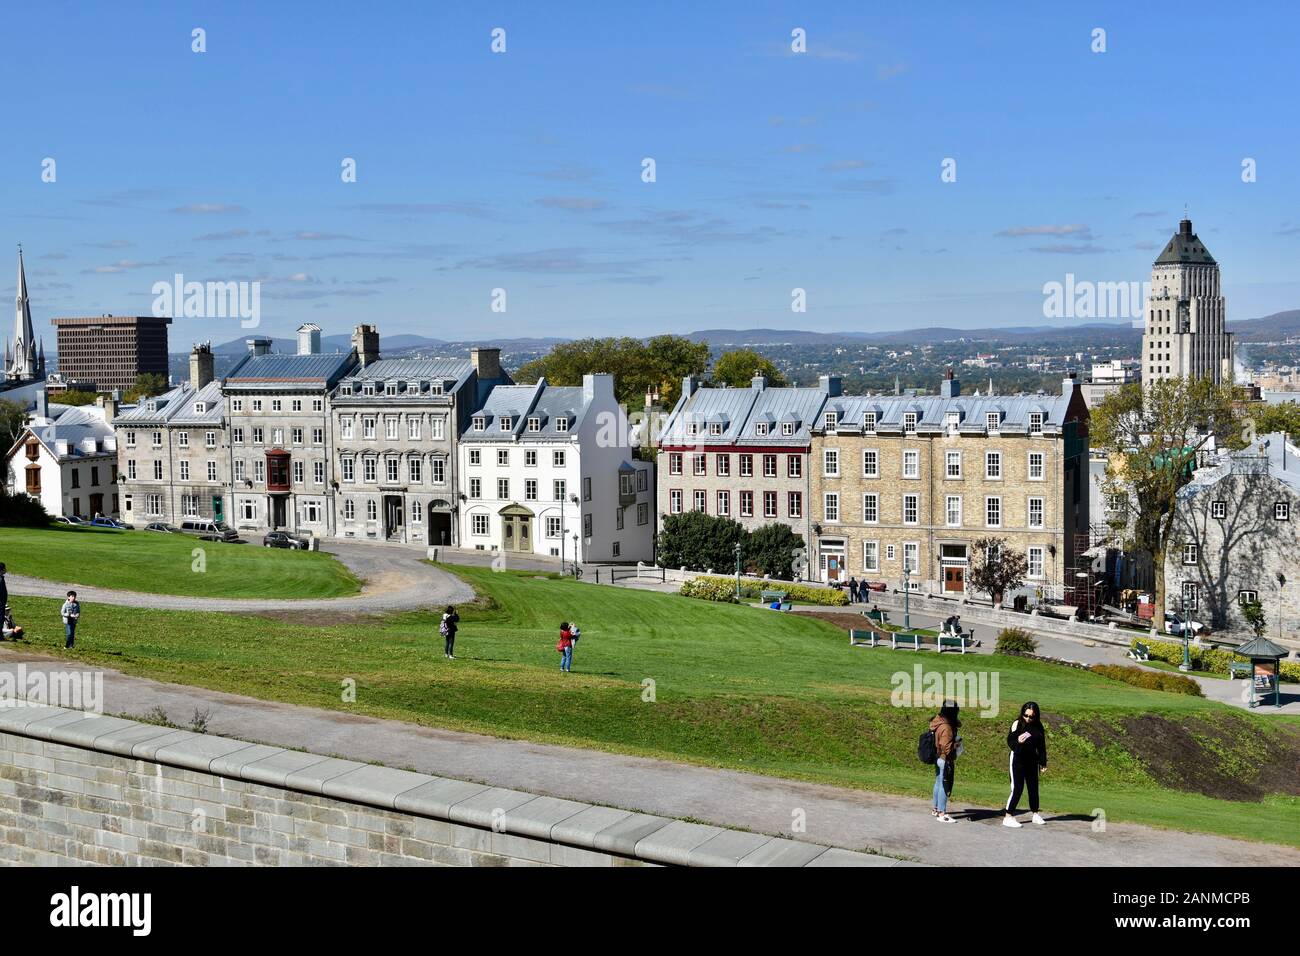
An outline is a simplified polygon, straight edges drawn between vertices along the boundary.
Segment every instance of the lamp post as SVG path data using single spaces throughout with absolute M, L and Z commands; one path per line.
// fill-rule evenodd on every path
M 1182 622 L 1183 654 L 1183 660 L 1179 667 L 1179 671 L 1188 672 L 1192 670 L 1188 638 L 1191 623 L 1188 617 L 1187 610 L 1187 597 L 1185 591 L 1181 597 L 1180 605 Z
M 740 580 L 741 574 L 741 545 L 738 540 L 734 546 L 734 550 L 736 562 L 736 597 L 738 603 L 741 596 L 741 584 Z
M 573 571 L 575 580 L 580 577 L 579 560 L 579 535 L 575 532 L 572 536 L 573 544 Z
M 904 629 L 910 631 L 910 565 L 905 557 L 903 565 L 904 593 Z

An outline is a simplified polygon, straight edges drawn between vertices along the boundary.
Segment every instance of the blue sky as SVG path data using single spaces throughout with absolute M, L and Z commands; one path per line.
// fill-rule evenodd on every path
M 1295 98 L 1300 72 L 1292 47 L 1300 20 L 1293 4 L 1063 5 L 792 3 L 375 3 L 24 5 L 7 9 L 0 81 L 7 93 L 0 159 L 0 247 L 23 243 L 37 326 L 58 315 L 149 312 L 155 281 L 261 281 L 263 331 L 282 335 L 308 320 L 335 334 L 370 320 L 382 331 L 461 339 L 482 335 L 582 335 L 764 326 L 848 330 L 1043 324 L 1042 285 L 1070 274 L 1097 281 L 1141 281 L 1188 203 L 1197 230 L 1223 266 L 1230 319 L 1300 307 L 1300 197 Z M 235 319 L 177 320 L 173 349 L 199 337 L 222 341 L 246 334 Z M 791 313 L 791 289 L 806 289 L 807 313 Z M 192 28 L 207 30 L 207 53 L 191 52 Z M 341 182 L 343 158 L 357 160 L 357 183 Z M 807 53 L 790 51 L 792 29 L 806 30 Z M 941 183 L 940 164 L 955 158 L 957 182 Z M 642 182 L 642 158 L 655 158 L 657 182 Z M 1241 182 L 1241 161 L 1256 160 L 1257 182 Z M 1090 51 L 1095 27 L 1106 29 L 1106 53 Z M 506 30 L 506 53 L 491 52 L 494 27 Z M 57 181 L 40 181 L 44 158 L 56 160 Z M 506 289 L 506 312 L 491 311 L 494 288 Z M 0 272 L 12 296 L 12 264 Z

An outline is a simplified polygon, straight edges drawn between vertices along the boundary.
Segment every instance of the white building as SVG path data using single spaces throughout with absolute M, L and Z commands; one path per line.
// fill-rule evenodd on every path
M 458 446 L 461 506 L 461 547 L 554 557 L 584 561 L 650 561 L 654 555 L 653 464 L 635 458 L 630 424 L 615 395 L 612 375 L 584 375 L 582 387 L 553 387 L 543 380 L 528 386 L 502 385 L 493 388 L 482 408 L 476 411 Z
M 10 494 L 23 492 L 39 500 L 49 514 L 93 518 L 98 515 L 117 516 L 119 505 L 116 438 L 110 422 L 114 413 L 112 400 L 101 399 L 99 405 L 80 407 L 48 405 L 43 392 L 38 396 L 36 412 L 5 457 L 6 481 Z
M 1142 381 L 1146 383 L 1173 378 L 1210 378 L 1217 384 L 1233 382 L 1233 336 L 1225 331 L 1226 303 L 1220 291 L 1220 267 L 1192 229 L 1192 222 L 1185 218 L 1153 265 L 1142 346 Z

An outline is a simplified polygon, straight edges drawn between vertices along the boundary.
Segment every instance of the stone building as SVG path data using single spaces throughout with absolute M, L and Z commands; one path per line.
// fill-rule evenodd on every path
M 910 588 L 926 592 L 964 593 L 974 540 L 995 536 L 1028 556 L 1028 589 L 1061 600 L 1084 559 L 1076 551 L 1089 530 L 1087 408 L 1074 378 L 1065 379 L 1062 395 L 961 396 L 959 383 L 949 375 L 939 397 L 837 396 L 827 400 L 813 429 L 810 477 L 810 502 L 813 576 L 825 581 L 861 577 L 902 588 L 906 565 Z
M 749 530 L 781 522 L 807 540 L 809 529 L 809 458 L 813 429 L 827 402 L 841 397 L 840 379 L 823 375 L 818 387 L 771 387 L 760 375 L 746 388 L 702 388 L 695 378 L 684 379 L 682 396 L 663 426 L 658 445 L 658 508 L 663 515 L 695 510 L 732 518 Z
M 1233 335 L 1226 330 L 1226 302 L 1221 293 L 1219 266 L 1192 228 L 1191 220 L 1184 219 L 1152 266 L 1151 291 L 1146 304 L 1146 324 L 1142 340 L 1141 379 L 1144 383 L 1173 378 L 1210 378 L 1217 384 L 1234 382 Z
M 230 515 L 230 436 L 222 391 L 213 374 L 213 354 L 209 342 L 193 347 L 187 381 L 160 395 L 143 399 L 111 420 L 118 437 L 118 467 L 122 483 L 122 520 L 138 528 L 157 521 L 180 526 L 183 521 L 205 519 L 228 523 Z
M 1256 599 L 1263 605 L 1267 622 L 1266 636 L 1288 636 L 1300 621 L 1300 569 L 1295 556 L 1300 553 L 1300 449 L 1281 433 L 1258 437 L 1247 449 L 1222 455 L 1216 462 L 1196 470 L 1191 481 L 1179 491 L 1174 533 L 1165 556 L 1166 610 L 1207 625 L 1211 630 L 1246 638 L 1254 635 L 1241 613 L 1241 604 Z
M 253 532 L 278 529 L 320 537 L 335 534 L 335 491 L 333 485 L 329 397 L 339 382 L 361 362 L 368 363 L 378 359 L 378 337 L 372 326 L 357 326 L 350 352 L 321 353 L 320 329 L 312 324 L 299 328 L 296 354 L 271 353 L 271 339 L 249 338 L 249 354 L 221 381 L 221 391 L 226 400 L 230 434 L 232 512 L 227 520 L 236 530 Z
M 342 536 L 459 547 L 457 440 L 494 386 L 513 382 L 500 366 L 500 349 L 473 349 L 471 359 L 384 359 L 365 361 L 373 357 L 362 352 L 363 361 L 340 381 L 330 400 L 335 467 L 333 481 L 337 484 L 335 534 Z
M 102 397 L 97 405 L 77 407 L 49 404 L 43 391 L 37 393 L 35 411 L 5 456 L 6 486 L 11 494 L 25 493 L 41 502 L 50 516 L 73 516 L 90 519 L 100 515 L 117 516 L 119 505 L 116 438 L 110 422 L 113 416 L 113 402 Z

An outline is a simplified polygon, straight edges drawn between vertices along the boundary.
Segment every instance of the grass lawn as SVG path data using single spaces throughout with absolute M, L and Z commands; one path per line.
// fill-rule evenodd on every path
M 965 754 L 958 765 L 956 800 L 996 808 L 1007 796 L 1005 731 L 1022 701 L 1039 701 L 1050 726 L 1051 765 L 1043 784 L 1047 811 L 1090 814 L 1101 807 L 1108 818 L 1300 844 L 1300 798 L 1295 795 L 1294 765 L 1300 746 L 1300 719 L 1252 714 L 1199 698 L 1149 691 L 1078 670 L 1025 659 L 850 648 L 843 630 L 810 617 L 580 582 L 535 573 L 456 567 L 482 596 L 477 606 L 463 606 L 456 661 L 445 661 L 433 611 L 402 614 L 377 622 L 306 626 L 277 619 L 85 607 L 75 657 L 136 674 L 283 701 L 483 733 L 659 757 L 874 790 L 928 796 L 934 771 L 916 760 L 916 742 L 935 708 L 891 705 L 894 675 L 952 671 L 997 675 L 1000 713 L 983 719 L 970 707 L 964 715 Z M 55 601 L 19 598 L 16 607 L 35 645 L 61 644 Z M 560 620 L 574 620 L 583 627 L 572 674 L 560 674 L 555 646 Z M 344 678 L 357 680 L 357 702 L 344 704 L 340 694 Z
M 262 548 L 258 543 L 236 544 L 202 541 L 190 535 L 88 528 L 56 525 L 48 529 L 0 528 L 0 557 L 10 573 L 87 586 L 178 595 L 217 596 L 236 598 L 325 598 L 358 593 L 359 583 L 348 569 L 327 553 Z M 194 549 L 202 549 L 202 572 Z

